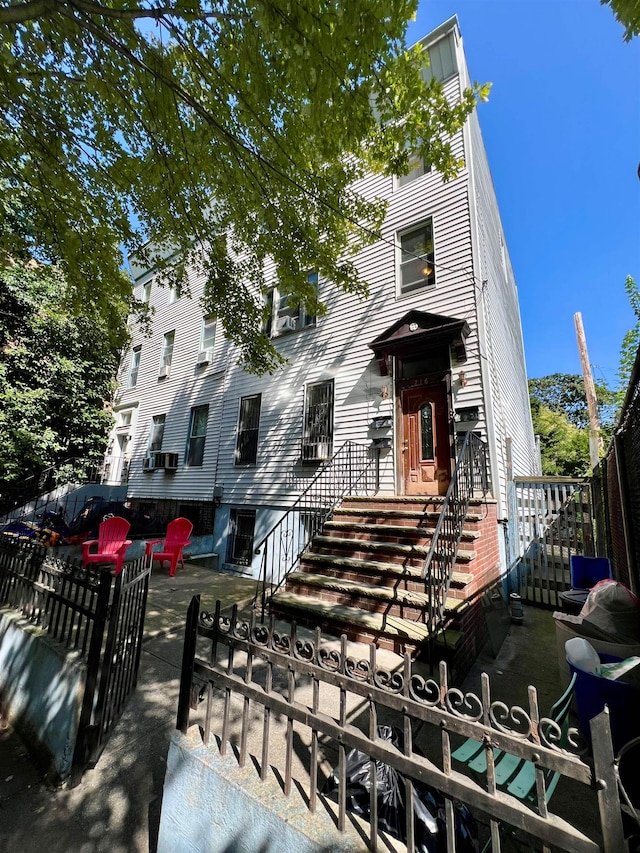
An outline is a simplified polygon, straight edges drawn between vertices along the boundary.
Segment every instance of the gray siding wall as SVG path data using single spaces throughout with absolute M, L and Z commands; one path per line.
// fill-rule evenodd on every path
M 496 428 L 494 481 L 504 489 L 506 436 L 513 438 L 515 468 L 519 474 L 532 471 L 535 451 L 530 425 L 526 379 L 516 288 L 505 247 L 506 275 L 501 260 L 502 228 L 476 117 L 453 141 L 456 154 L 468 162 L 456 179 L 445 184 L 436 173 L 427 173 L 401 188 L 393 178 L 372 175 L 358 183 L 361 193 L 386 199 L 389 207 L 380 240 L 359 252 L 354 261 L 370 288 L 367 300 L 343 293 L 329 282 L 320 281 L 320 295 L 328 311 L 314 326 L 275 338 L 276 347 L 289 362 L 273 376 L 255 377 L 238 368 L 238 353 L 229 345 L 218 326 L 212 362 L 205 367 L 196 367 L 202 320 L 200 301 L 204 282 L 193 277 L 190 294 L 169 304 L 168 291 L 152 285 L 153 331 L 149 338 L 132 326 L 133 346 L 142 345 L 137 387 L 126 389 L 132 348 L 123 357 L 115 408 L 133 408 L 129 496 L 138 498 L 211 499 L 215 485 L 223 488 L 223 504 L 270 508 L 283 509 L 293 503 L 317 469 L 300 463 L 305 384 L 331 378 L 335 381 L 334 452 L 347 440 L 369 444 L 372 438 L 371 419 L 378 415 L 393 415 L 393 377 L 382 376 L 368 344 L 412 308 L 465 320 L 470 324 L 466 363 L 452 363 L 453 407 L 478 406 L 481 420 L 473 427 L 490 438 L 485 402 L 491 407 Z M 430 218 L 434 221 L 436 285 L 401 296 L 398 287 L 398 234 Z M 240 398 L 258 393 L 262 395 L 257 463 L 249 467 L 234 464 Z M 152 417 L 159 414 L 167 416 L 162 451 L 179 453 L 179 469 L 174 473 L 142 471 Z M 209 405 L 208 427 L 202 468 L 184 466 L 191 408 Z M 381 451 L 381 491 L 392 493 L 395 489 L 394 449 Z M 170 377 L 157 378 L 164 333 L 176 330 Z M 467 77 L 463 69 L 462 83 L 457 73 L 444 83 L 448 97 L 456 100 Z M 138 277 L 135 294 L 141 299 L 147 278 Z M 464 69 L 460 39 L 455 40 L 459 65 Z M 479 340 L 483 321 L 488 338 Z M 256 532 L 264 526 L 258 513 Z M 386 387 L 390 396 L 383 398 L 381 386 Z M 483 371 L 483 359 L 491 366 Z

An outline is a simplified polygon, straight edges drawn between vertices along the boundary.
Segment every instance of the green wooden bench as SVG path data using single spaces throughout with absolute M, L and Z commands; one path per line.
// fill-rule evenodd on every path
M 537 801 L 535 767 L 534 763 L 494 747 L 493 751 L 496 787 L 514 796 L 519 800 L 533 804 Z M 487 750 L 482 743 L 472 739 L 466 739 L 452 754 L 453 758 L 467 766 L 475 777 L 481 779 L 487 772 Z M 576 677 L 575 672 L 565 692 L 552 706 L 549 717 L 557 723 L 561 730 L 560 747 L 567 747 L 568 718 Z M 547 803 L 554 792 L 561 774 L 551 770 L 544 770 Z

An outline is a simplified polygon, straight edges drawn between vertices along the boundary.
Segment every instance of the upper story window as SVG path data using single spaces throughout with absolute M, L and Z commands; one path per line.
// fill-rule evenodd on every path
M 305 391 L 302 450 L 302 461 L 328 460 L 332 454 L 333 442 L 334 379 L 332 379 L 307 385 Z
M 143 288 L 143 302 L 148 304 L 150 302 L 152 285 L 150 281 L 149 283 L 145 284 Z
M 255 464 L 257 460 L 258 441 L 261 401 L 261 394 L 241 398 L 238 421 L 237 440 L 235 454 L 235 465 Z
M 197 360 L 199 364 L 205 364 L 210 362 L 213 357 L 213 351 L 215 340 L 216 324 L 216 320 L 214 316 L 203 317 L 200 339 L 200 347 Z
M 168 295 L 168 301 L 167 299 L 168 304 L 172 304 L 176 302 L 178 297 L 177 289 L 173 286 L 169 288 Z
M 453 33 L 449 33 L 428 48 L 430 62 L 429 66 L 423 68 L 422 73 L 423 79 L 427 82 L 433 78 L 441 82 L 446 80 L 457 72 L 454 37 Z
M 436 279 L 435 274 L 434 253 L 433 224 L 431 219 L 418 227 L 399 235 L 400 251 L 400 267 L 399 271 L 400 285 L 400 292 L 404 294 L 425 287 L 435 285 Z
M 292 302 L 286 291 L 276 286 L 267 292 L 267 301 L 269 312 L 265 328 L 266 333 L 271 337 L 277 336 L 316 325 L 316 317 L 306 312 L 304 304 Z M 310 272 L 307 277 L 307 282 L 317 288 L 318 282 L 318 272 Z
M 153 416 L 149 437 L 149 444 L 148 448 L 149 452 L 157 452 L 161 451 L 162 447 L 165 425 L 165 414 Z
M 141 345 L 134 347 L 132 351 L 127 382 L 127 387 L 130 388 L 136 387 L 141 355 Z
M 404 175 L 397 176 L 397 187 L 400 188 L 412 182 L 423 175 L 428 173 L 431 169 L 429 161 L 425 158 L 421 156 L 416 152 L 409 153 L 409 171 Z
M 204 451 L 207 428 L 208 414 L 209 409 L 208 405 L 193 407 L 191 413 L 189 431 L 189 435 L 185 457 L 186 465 L 192 467 L 199 467 L 203 466 Z
M 161 378 L 169 376 L 172 361 L 175 337 L 175 331 L 171 331 L 164 334 L 160 360 L 159 369 L 159 377 Z

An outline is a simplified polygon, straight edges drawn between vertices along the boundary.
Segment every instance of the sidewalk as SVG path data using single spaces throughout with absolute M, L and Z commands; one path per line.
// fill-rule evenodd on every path
M 76 789 L 50 789 L 34 766 L 16 734 L 0 726 L 0 852 L 7 853 L 153 853 L 157 839 L 167 748 L 175 727 L 185 614 L 192 595 L 201 594 L 201 610 L 212 610 L 218 597 L 226 608 L 237 602 L 241 609 L 253 600 L 256 582 L 188 564 L 172 578 L 157 569 L 152 574 L 138 686 L 94 770 L 87 771 Z M 480 671 L 490 673 L 493 698 L 527 707 L 527 684 L 536 683 L 541 705 L 546 711 L 561 692 L 556 656 L 553 622 L 550 612 L 526 607 L 524 624 L 511 626 L 497 659 L 489 652 L 483 653 L 462 688 L 479 694 Z M 554 799 L 554 810 L 564 801 L 569 814 L 584 811 L 584 820 L 592 819 L 595 801 L 577 805 L 570 789 L 564 793 L 560 784 Z

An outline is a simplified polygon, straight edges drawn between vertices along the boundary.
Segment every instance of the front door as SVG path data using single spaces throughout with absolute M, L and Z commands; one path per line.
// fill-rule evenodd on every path
M 441 384 L 428 387 L 425 386 L 401 390 L 403 437 L 402 449 L 404 480 L 404 493 L 408 495 L 441 495 L 446 494 L 450 479 L 451 463 L 451 454 L 446 385 Z

